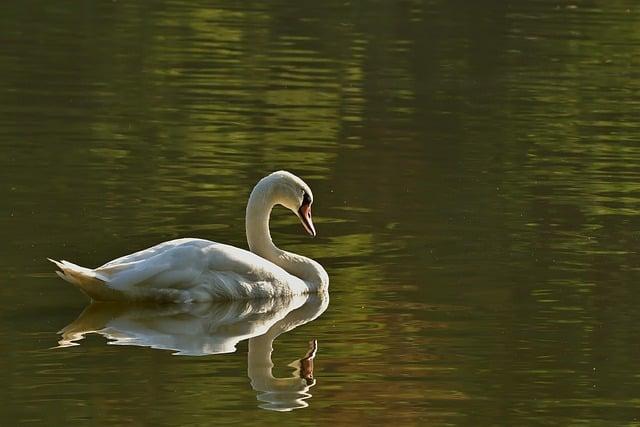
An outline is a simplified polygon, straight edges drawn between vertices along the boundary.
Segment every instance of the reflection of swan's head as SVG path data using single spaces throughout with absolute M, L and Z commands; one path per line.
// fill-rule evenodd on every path
M 311 215 L 311 206 L 313 202 L 313 195 L 310 188 L 303 180 L 289 172 L 285 171 L 278 171 L 270 174 L 259 181 L 252 192 L 250 199 L 265 198 L 275 204 L 280 204 L 292 211 L 299 217 L 305 229 L 310 235 L 315 236 L 316 234 Z
M 249 346 L 249 372 L 252 382 L 252 387 L 258 392 L 257 399 L 262 402 L 259 406 L 264 409 L 282 412 L 308 407 L 306 400 L 312 397 L 309 391 L 316 383 L 313 374 L 313 362 L 317 349 L 317 341 L 314 339 L 309 342 L 309 349 L 304 357 L 289 364 L 294 370 L 288 378 L 274 378 L 271 372 L 272 363 L 262 366 L 254 364 L 256 357 L 251 354 L 259 351 L 252 347 L 251 340 Z M 254 362 L 252 367 L 252 358 Z

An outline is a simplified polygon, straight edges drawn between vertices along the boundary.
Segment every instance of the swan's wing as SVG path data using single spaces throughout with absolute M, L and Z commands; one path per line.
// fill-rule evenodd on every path
M 299 278 L 294 276 L 275 264 L 251 252 L 228 245 L 214 243 L 202 249 L 208 261 L 207 269 L 203 276 L 203 281 L 209 284 L 207 291 L 213 299 L 224 298 L 236 299 L 253 298 L 268 298 L 276 296 L 298 295 L 308 291 L 308 286 Z
M 107 279 L 106 281 L 110 287 L 120 290 L 129 290 L 134 286 L 142 285 L 149 282 L 157 282 L 157 285 L 181 282 L 190 282 L 201 273 L 203 264 L 200 254 L 203 246 L 210 242 L 203 241 L 196 239 L 180 239 L 162 243 L 141 251 L 115 259 L 94 270 Z M 173 271 L 173 278 L 168 277 L 158 282 L 157 278 L 161 275 Z
M 96 269 L 95 272 L 106 278 L 106 282 L 109 287 L 127 293 L 132 297 L 147 298 L 153 296 L 160 298 L 178 300 L 186 299 L 203 300 L 226 298 L 266 297 L 282 293 L 282 288 L 293 287 L 305 287 L 304 283 L 274 264 L 248 251 L 230 246 L 201 239 L 180 239 L 163 243 L 142 251 L 116 259 Z M 180 295 L 186 292 L 190 295 Z
M 184 245 L 203 247 L 213 243 L 203 239 L 185 238 L 184 238 L 163 242 L 148 248 L 115 259 L 97 268 L 103 271 L 107 270 L 116 271 L 122 268 L 126 268 L 125 266 L 131 262 L 142 261 L 146 260 L 154 256 L 165 253 L 171 250 Z

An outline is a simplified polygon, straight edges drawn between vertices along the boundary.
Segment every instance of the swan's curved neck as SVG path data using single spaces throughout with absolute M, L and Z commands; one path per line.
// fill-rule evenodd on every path
M 260 181 L 253 190 L 250 196 L 246 211 L 246 236 L 249 247 L 252 252 L 274 263 L 293 275 L 312 285 L 312 291 L 325 287 L 328 279 L 324 270 L 318 263 L 308 258 L 279 249 L 274 244 L 270 235 L 269 224 L 270 215 L 274 206 L 280 202 L 272 190 L 264 181 Z
M 270 234 L 269 225 L 269 221 L 271 212 L 276 203 L 270 189 L 262 187 L 261 182 L 253 189 L 248 202 L 246 212 L 246 236 L 249 247 L 252 252 L 268 260 L 277 264 L 276 260 L 278 259 L 282 251 L 274 245 Z

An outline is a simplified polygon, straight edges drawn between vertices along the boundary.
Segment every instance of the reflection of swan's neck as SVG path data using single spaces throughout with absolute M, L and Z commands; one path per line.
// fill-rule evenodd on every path
M 328 278 L 325 271 L 317 262 L 306 257 L 282 250 L 275 246 L 270 235 L 269 224 L 270 215 L 273 208 L 279 201 L 277 196 L 264 178 L 256 186 L 251 193 L 246 210 L 246 234 L 249 247 L 252 252 L 274 263 L 293 275 L 312 285 L 311 291 L 326 287 L 328 283 Z
M 299 359 L 288 365 L 296 369 L 289 378 L 277 378 L 273 376 L 272 370 L 274 366 L 271 357 L 273 350 L 274 331 L 270 331 L 265 335 L 251 338 L 248 343 L 248 374 L 253 389 L 259 392 L 258 399 L 265 403 L 260 406 L 266 409 L 281 411 L 287 411 L 308 406 L 305 400 L 311 397 L 309 390 L 315 384 L 315 380 L 307 380 L 300 375 L 301 364 Z
M 310 342 L 311 346 L 305 357 L 290 364 L 295 370 L 289 377 L 281 378 L 274 377 L 272 372 L 274 365 L 272 361 L 273 343 L 276 337 L 316 318 L 325 311 L 329 303 L 328 292 L 322 292 L 316 295 L 309 296 L 305 304 L 287 314 L 284 318 L 273 324 L 265 334 L 250 338 L 248 344 L 248 373 L 252 387 L 258 392 L 258 399 L 263 402 L 260 406 L 265 409 L 280 411 L 286 411 L 309 406 L 305 400 L 311 397 L 309 391 L 314 385 L 312 360 L 315 355 L 316 341 Z

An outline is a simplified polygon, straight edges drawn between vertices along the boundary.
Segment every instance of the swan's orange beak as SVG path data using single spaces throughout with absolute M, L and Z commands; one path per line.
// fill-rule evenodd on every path
M 311 203 L 305 203 L 299 208 L 298 214 L 305 229 L 311 236 L 316 237 L 316 232 L 312 221 L 311 208 Z

